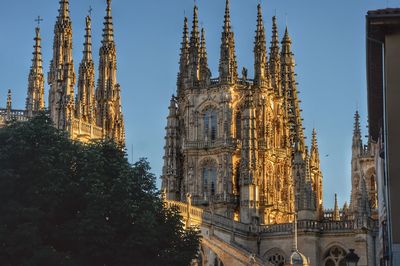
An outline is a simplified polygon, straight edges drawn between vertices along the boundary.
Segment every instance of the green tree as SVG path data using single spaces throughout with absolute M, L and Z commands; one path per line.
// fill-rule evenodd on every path
M 177 210 L 164 208 L 155 184 L 155 177 L 150 171 L 150 165 L 144 158 L 130 166 L 123 150 L 110 141 L 99 141 L 87 144 L 71 141 L 65 133 L 54 128 L 47 114 L 43 113 L 27 122 L 13 123 L 0 131 L 0 265 L 179 265 L 189 265 L 190 261 L 195 258 L 198 250 L 200 238 L 198 230 L 194 228 L 185 229 Z

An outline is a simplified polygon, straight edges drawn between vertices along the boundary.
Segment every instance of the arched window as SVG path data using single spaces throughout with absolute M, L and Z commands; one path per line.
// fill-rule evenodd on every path
M 241 125 L 242 120 L 241 122 L 242 119 L 241 112 L 237 112 L 235 120 L 236 120 L 235 123 L 236 138 L 240 140 L 242 136 Z
M 202 171 L 203 179 L 203 187 L 205 195 L 209 197 L 215 195 L 216 191 L 216 167 L 209 165 L 205 165 L 203 168 L 203 173 Z
M 203 120 L 204 126 L 204 136 L 210 141 L 215 141 L 217 137 L 217 112 L 213 109 L 208 109 L 204 114 L 204 122 Z
M 324 258 L 324 262 L 323 266 L 346 266 L 345 257 L 346 255 L 346 251 L 340 247 L 336 246 L 333 246 L 326 252 Z
M 268 265 L 280 266 L 284 266 L 285 264 L 285 256 L 283 252 L 278 248 L 274 248 L 268 251 L 267 251 L 264 257 L 269 263 Z

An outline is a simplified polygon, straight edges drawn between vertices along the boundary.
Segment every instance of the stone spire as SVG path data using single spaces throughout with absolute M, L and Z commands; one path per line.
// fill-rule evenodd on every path
M 275 16 L 273 16 L 272 21 L 272 36 L 270 49 L 269 64 L 269 72 L 271 76 L 271 85 L 273 88 L 276 94 L 280 96 L 282 95 L 281 86 L 281 69 L 280 52 L 279 43 L 278 30 Z
M 103 130 L 103 138 L 113 139 L 117 143 L 124 146 L 125 137 L 120 92 L 120 86 L 117 82 L 116 72 L 117 72 L 116 52 L 116 48 L 114 40 L 112 16 L 111 11 L 111 0 L 107 0 L 106 16 L 104 18 L 103 38 L 99 53 L 99 77 L 96 91 L 97 111 L 97 123 Z
M 91 20 L 90 16 L 86 16 L 86 30 L 84 46 L 83 55 L 82 60 L 80 64 L 79 69 L 78 90 L 76 111 L 78 118 L 87 123 L 91 124 L 95 122 L 95 98 L 94 94 L 95 86 L 95 74 L 94 63 L 92 57 L 91 25 Z
M 45 108 L 44 103 L 44 77 L 42 63 L 41 43 L 40 32 L 40 28 L 36 26 L 35 32 L 36 34 L 34 40 L 35 42 L 31 68 L 29 73 L 28 82 L 28 89 L 26 101 L 26 109 L 28 117 L 32 117 L 34 113 L 44 109 Z
M 7 113 L 10 114 L 12 109 L 12 96 L 11 89 L 9 89 L 7 95 L 7 103 L 6 105 Z
M 257 26 L 255 39 L 254 46 L 254 83 L 260 86 L 265 86 L 267 78 L 266 72 L 267 66 L 267 54 L 266 45 L 265 30 L 262 15 L 261 4 L 258 4 L 257 9 Z
M 332 217 L 334 221 L 340 221 L 340 211 L 338 206 L 337 195 L 335 192 L 335 199 L 333 213 L 333 217 Z
M 305 148 L 304 137 L 304 129 L 302 124 L 301 111 L 299 103 L 297 88 L 297 84 L 295 78 L 295 63 L 293 55 L 291 51 L 291 39 L 290 39 L 287 26 L 285 32 L 282 42 L 281 62 L 282 84 L 282 91 L 284 95 L 286 104 L 287 104 L 286 108 L 288 115 L 291 132 L 292 144 L 295 150 L 296 151 L 304 153 Z
M 177 84 L 177 95 L 179 98 L 181 94 L 184 89 L 185 89 L 185 85 L 188 77 L 188 73 L 189 53 L 189 41 L 188 24 L 188 20 L 186 16 L 184 19 L 183 35 L 181 45 L 179 70 Z
M 208 60 L 206 46 L 205 31 L 203 27 L 201 30 L 201 35 L 200 54 L 200 63 L 199 61 L 200 66 L 199 71 L 200 78 L 200 83 L 202 87 L 204 87 L 210 84 L 211 72 L 208 66 Z
M 109 43 L 114 42 L 114 38 L 113 21 L 111 11 L 111 0 L 107 0 L 106 16 L 105 17 L 103 32 L 103 39 L 102 43 Z
M 360 124 L 360 116 L 358 111 L 357 110 L 354 116 L 354 127 L 352 143 L 352 156 L 353 158 L 357 157 L 361 155 L 363 150 L 363 146 L 361 133 Z
M 178 200 L 177 197 L 179 194 L 179 181 L 178 179 L 181 173 L 179 172 L 181 168 L 179 165 L 180 161 L 180 144 L 178 106 L 178 104 L 173 94 L 170 101 L 169 114 L 167 118 L 167 125 L 165 129 L 166 131 L 164 151 L 164 164 L 162 172 L 162 190 L 166 191 L 166 195 L 167 199 L 172 200 Z
M 231 30 L 230 15 L 230 7 L 229 0 L 226 0 L 226 4 L 224 20 L 223 30 L 221 38 L 220 58 L 219 67 L 219 79 L 222 84 L 232 84 L 236 82 L 238 77 L 237 72 L 237 65 L 235 51 L 234 34 Z
M 200 36 L 198 24 L 198 9 L 196 4 L 194 7 L 193 16 L 192 29 L 190 37 L 189 50 L 189 61 L 188 70 L 189 86 L 192 87 L 196 87 L 198 84 L 200 76 L 199 69 L 200 71 Z
M 311 178 L 313 185 L 314 192 L 316 197 L 316 206 L 318 215 L 320 218 L 323 214 L 323 195 L 322 180 L 323 178 L 320 165 L 320 160 L 318 148 L 317 138 L 317 134 L 315 128 L 314 128 L 312 132 L 312 136 L 310 154 L 310 168 Z
M 71 133 L 74 115 L 74 87 L 76 80 L 72 55 L 72 24 L 69 13 L 69 0 L 60 0 L 60 5 L 59 14 L 54 29 L 53 57 L 50 63 L 50 70 L 48 74 L 48 82 L 50 86 L 49 97 L 49 105 L 50 115 L 54 123 L 57 128 L 66 130 Z

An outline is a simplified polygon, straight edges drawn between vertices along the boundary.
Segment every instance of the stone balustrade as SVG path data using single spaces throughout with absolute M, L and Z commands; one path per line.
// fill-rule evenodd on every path
M 179 210 L 184 219 L 190 219 L 192 225 L 199 225 L 201 224 L 218 226 L 227 230 L 245 233 L 246 234 L 250 233 L 263 234 L 291 234 L 293 231 L 293 224 L 291 223 L 260 225 L 245 224 L 217 214 L 202 209 L 202 208 L 191 206 L 189 203 L 167 200 L 165 201 L 167 208 L 175 207 Z M 321 233 L 340 232 L 350 232 L 359 229 L 365 229 L 374 230 L 378 226 L 377 221 L 366 217 L 365 218 L 361 217 L 354 220 L 345 220 L 339 221 L 325 220 L 321 221 L 309 220 L 301 220 L 297 222 L 297 224 L 299 231 L 313 231 Z

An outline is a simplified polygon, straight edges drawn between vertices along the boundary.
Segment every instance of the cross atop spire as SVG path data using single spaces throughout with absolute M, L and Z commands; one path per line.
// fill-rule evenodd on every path
M 37 28 L 41 27 L 40 26 L 40 24 L 43 20 L 40 16 L 40 14 L 35 20 L 36 23 L 37 21 Z

